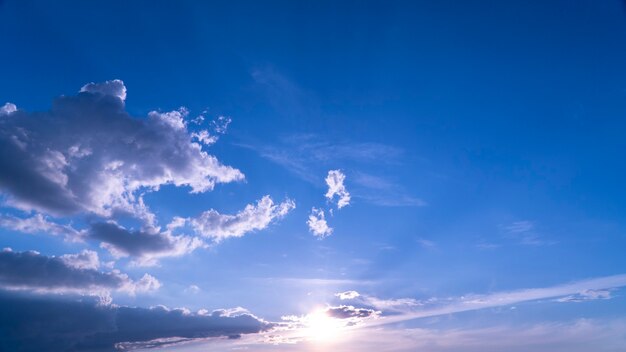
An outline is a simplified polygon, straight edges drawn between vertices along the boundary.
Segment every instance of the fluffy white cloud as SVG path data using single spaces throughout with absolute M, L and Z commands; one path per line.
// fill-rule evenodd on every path
M 0 288 L 12 290 L 27 290 L 39 292 L 75 293 L 95 295 L 106 295 L 113 290 L 133 294 L 140 292 L 153 291 L 160 287 L 159 280 L 147 274 L 137 281 L 132 280 L 127 275 L 115 270 L 108 272 L 98 271 L 100 264 L 97 254 L 92 251 L 84 251 L 78 254 L 48 257 L 33 251 L 21 252 L 15 252 L 10 249 L 4 249 L 0 254 Z
M 123 101 L 126 99 L 127 90 L 122 80 L 116 79 L 98 83 L 91 82 L 85 85 L 81 88 L 80 92 L 87 92 L 97 94 L 107 95 L 116 97 Z
M 295 208 L 295 202 L 289 199 L 275 205 L 271 197 L 266 195 L 255 204 L 257 205 L 249 204 L 242 210 L 235 215 L 221 214 L 213 209 L 203 212 L 199 217 L 192 219 L 188 219 L 196 232 L 203 236 L 211 238 L 218 242 L 226 238 L 233 237 L 240 237 L 249 232 L 266 228 L 272 221 L 282 218 L 290 211 Z
M 16 111 L 17 111 L 17 107 L 15 104 L 7 102 L 1 107 L 0 108 L 0 116 L 4 115 L 8 115 Z
M 322 209 L 318 209 L 313 207 L 309 216 L 307 222 L 309 229 L 313 234 L 321 239 L 332 234 L 333 230 L 331 227 L 329 227 L 325 219 L 325 214 Z
M 123 101 L 126 96 L 126 89 L 122 81 L 116 80 L 97 84 L 93 83 L 85 85 L 77 96 L 63 96 L 55 99 L 50 111 L 31 113 L 20 110 L 11 113 L 12 119 L 4 119 L 0 127 L 0 170 L 0 191 L 8 196 L 7 202 L 14 207 L 56 215 L 69 215 L 83 212 L 109 217 L 119 213 L 130 213 L 150 223 L 155 218 L 143 202 L 142 194 L 155 190 L 164 185 L 188 186 L 193 194 L 209 191 L 217 184 L 243 180 L 244 176 L 239 170 L 222 164 L 213 156 L 205 152 L 186 127 L 187 111 L 183 108 L 170 112 L 151 112 L 147 118 L 135 118 L 126 113 Z
M 325 195 L 329 200 L 333 200 L 336 194 L 338 199 L 337 203 L 337 207 L 340 209 L 345 206 L 350 204 L 351 197 L 344 184 L 345 179 L 345 175 L 339 170 L 330 170 L 325 180 L 328 186 L 328 190 Z

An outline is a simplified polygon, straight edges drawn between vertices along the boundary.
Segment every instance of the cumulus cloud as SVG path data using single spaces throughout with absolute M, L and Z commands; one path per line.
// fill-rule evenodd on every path
M 15 104 L 7 102 L 1 107 L 0 108 L 0 116 L 7 115 L 8 115 L 16 111 L 17 111 L 17 107 Z
M 328 191 L 325 195 L 329 200 L 333 200 L 336 194 L 338 199 L 337 202 L 337 207 L 340 209 L 345 206 L 350 204 L 351 197 L 344 184 L 345 179 L 345 175 L 339 170 L 330 170 L 325 180 L 328 187 Z
M 22 218 L 10 215 L 0 215 L 0 227 L 7 228 L 12 230 L 30 234 L 43 233 L 53 235 L 62 235 L 66 237 L 66 239 L 73 241 L 78 241 L 82 239 L 84 235 L 84 231 L 78 230 L 69 225 L 64 225 L 49 221 L 46 217 L 41 214 L 36 214 L 27 218 Z
M 96 239 L 102 242 L 101 246 L 109 251 L 116 258 L 132 256 L 135 264 L 143 266 L 155 265 L 160 258 L 180 256 L 191 252 L 205 245 L 203 241 L 197 238 L 183 235 L 175 236 L 167 232 L 131 231 L 113 222 L 92 223 L 89 233 L 90 238 Z
M 327 222 L 325 219 L 325 214 L 322 209 L 318 209 L 313 207 L 307 221 L 308 226 L 310 231 L 316 236 L 321 239 L 332 234 L 333 230 L 332 228 L 328 226 Z
M 15 290 L 28 290 L 42 292 L 75 293 L 98 295 L 102 295 L 112 291 L 118 291 L 133 294 L 140 292 L 153 291 L 160 287 L 159 281 L 147 274 L 137 281 L 133 281 L 127 275 L 115 270 L 108 272 L 99 271 L 99 260 L 96 252 L 90 251 L 84 251 L 78 254 L 57 257 L 53 256 L 49 257 L 33 251 L 23 252 L 15 252 L 10 249 L 4 249 L 0 254 L 0 288 Z
M 271 197 L 266 195 L 255 204 L 257 205 L 249 204 L 242 210 L 235 215 L 221 214 L 217 211 L 213 209 L 203 212 L 199 217 L 192 219 L 188 219 L 193 227 L 200 235 L 211 238 L 218 242 L 226 238 L 233 237 L 240 237 L 249 232 L 264 229 L 273 221 L 283 217 L 295 207 L 295 201 L 288 199 L 279 204 L 275 204 Z
M 67 254 L 60 257 L 61 259 L 67 266 L 78 269 L 86 269 L 97 270 L 100 265 L 99 257 L 97 252 L 89 250 L 84 250 L 77 254 Z
M 10 332 L 2 335 L 2 346 L 8 350 L 35 351 L 51 350 L 58 351 L 106 351 L 150 348 L 159 347 L 192 340 L 219 336 L 235 338 L 245 334 L 257 333 L 272 328 L 271 324 L 249 313 L 228 315 L 221 311 L 210 312 L 203 310 L 197 313 L 193 313 L 186 309 L 172 309 L 162 306 L 143 308 L 99 304 L 89 300 L 73 301 L 57 297 L 37 296 L 0 292 L 0 304 L 3 308 L 3 313 L 0 318 L 0 331 Z
M 188 112 L 183 108 L 170 112 L 151 112 L 147 118 L 135 118 L 125 111 L 124 102 L 126 89 L 122 81 L 116 80 L 102 83 L 91 83 L 84 86 L 77 96 L 63 96 L 55 99 L 49 111 L 32 113 L 18 110 L 11 113 L 11 119 L 0 119 L 0 190 L 6 195 L 9 204 L 20 209 L 37 211 L 54 215 L 69 215 L 79 213 L 90 213 L 106 217 L 119 213 L 130 213 L 149 222 L 154 218 L 143 201 L 142 193 L 153 191 L 164 185 L 187 186 L 193 194 L 212 190 L 216 184 L 243 180 L 244 176 L 239 170 L 222 164 L 195 142 L 185 122 Z
M 123 81 L 116 79 L 98 83 L 91 82 L 85 85 L 81 88 L 80 92 L 86 92 L 105 95 L 112 96 L 116 97 L 125 102 L 127 89 L 126 88 Z

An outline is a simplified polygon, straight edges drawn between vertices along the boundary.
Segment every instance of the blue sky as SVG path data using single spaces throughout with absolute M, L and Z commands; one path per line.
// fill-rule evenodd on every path
M 0 77 L 0 237 L 0 308 L 9 313 L 1 320 L 0 349 L 45 350 L 98 350 L 163 348 L 173 351 L 304 351 L 327 350 L 356 351 L 622 351 L 626 346 L 626 260 L 623 253 L 626 245 L 626 160 L 626 11 L 621 1 L 467 1 L 203 2 L 57 2 L 0 0 Z

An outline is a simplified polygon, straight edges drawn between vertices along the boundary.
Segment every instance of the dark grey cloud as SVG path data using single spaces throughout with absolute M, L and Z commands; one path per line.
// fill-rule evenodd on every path
M 19 110 L 0 115 L 0 191 L 8 195 L 8 203 L 15 207 L 57 215 L 66 215 L 81 212 L 107 216 L 120 212 L 131 213 L 149 221 L 152 216 L 142 200 L 141 193 L 157 189 L 163 185 L 187 186 L 194 192 L 210 191 L 215 184 L 241 180 L 245 177 L 239 170 L 223 165 L 213 156 L 204 151 L 188 127 L 186 119 L 188 112 L 184 109 L 163 113 L 153 111 L 145 118 L 134 118 L 125 111 L 124 100 L 127 90 L 120 80 L 88 84 L 76 96 L 63 96 L 55 99 L 49 111 L 33 113 Z
M 0 251 L 0 287 L 5 289 L 20 290 L 28 290 L 54 292 L 73 292 L 102 295 L 112 291 L 124 291 L 132 294 L 136 292 L 153 290 L 159 287 L 160 283 L 153 277 L 147 274 L 138 280 L 134 281 L 124 274 L 118 271 L 104 272 L 98 270 L 99 260 L 96 252 L 90 251 L 84 251 L 78 254 L 48 257 L 33 251 L 17 252 L 7 249 Z
M 359 318 L 367 318 L 378 314 L 379 313 L 372 309 L 362 308 L 356 308 L 353 306 L 346 305 L 342 305 L 337 307 L 331 307 L 327 308 L 326 313 L 329 317 L 340 319 Z
M 114 223 L 107 222 L 107 223 L 93 223 L 89 232 L 89 237 L 102 241 L 102 246 L 108 250 L 116 257 L 132 256 L 138 265 L 154 265 L 159 258 L 173 256 L 178 256 L 186 254 L 204 245 L 201 239 L 182 235 L 174 236 L 167 232 L 131 231 Z
M 166 344 L 196 339 L 222 336 L 234 338 L 244 334 L 256 333 L 269 329 L 272 325 L 248 313 L 236 315 L 225 315 L 222 310 L 211 313 L 192 313 L 183 309 L 169 309 L 165 307 L 141 308 L 98 304 L 97 300 L 87 299 L 72 301 L 65 298 L 0 292 L 0 350 L 7 351 L 113 351 L 117 349 L 130 349 L 156 347 Z

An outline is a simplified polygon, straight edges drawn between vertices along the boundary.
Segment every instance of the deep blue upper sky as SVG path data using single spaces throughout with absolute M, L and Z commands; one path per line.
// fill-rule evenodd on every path
M 438 300 L 556 286 L 625 273 L 626 232 L 626 9 L 621 1 L 231 1 L 225 2 L 167 1 L 4 1 L 0 2 L 0 105 L 10 101 L 33 120 L 32 125 L 2 123 L 0 173 L 2 245 L 17 251 L 35 250 L 48 257 L 90 250 L 135 279 L 148 272 L 163 284 L 154 293 L 131 295 L 113 291 L 113 303 L 141 307 L 164 305 L 194 310 L 242 306 L 270 322 L 287 315 L 305 315 L 317 307 L 336 304 L 334 293 L 354 290 L 367 298 Z M 133 118 L 150 126 L 150 111 L 166 112 L 186 107 L 189 121 L 203 112 L 208 121 L 223 115 L 232 119 L 226 133 L 204 151 L 245 174 L 245 181 L 218 183 L 212 191 L 190 194 L 189 184 L 178 187 L 164 181 L 158 190 L 137 189 L 163 231 L 175 216 L 193 219 L 212 208 L 221 214 L 235 214 L 269 194 L 277 205 L 292 199 L 297 207 L 266 225 L 213 243 L 209 233 L 208 248 L 196 248 L 181 256 L 161 258 L 156 266 L 140 266 L 130 257 L 118 258 L 99 243 L 113 240 L 93 234 L 84 242 L 65 241 L 41 231 L 26 236 L 2 221 L 42 214 L 48 220 L 93 233 L 93 224 L 113 221 L 127 229 L 146 230 L 146 224 L 136 208 L 128 214 L 104 213 L 85 209 L 68 214 L 15 205 L 21 196 L 11 181 L 19 165 L 8 138 L 26 128 L 33 141 L 41 138 L 41 148 L 27 153 L 33 170 L 49 176 L 37 165 L 57 144 L 47 142 L 44 131 L 85 142 L 100 129 L 114 141 L 101 151 L 126 143 L 112 121 L 84 122 L 84 129 L 67 127 L 78 122 L 38 124 L 36 112 L 54 110 L 58 120 L 95 103 L 94 112 L 112 108 L 88 92 L 73 98 L 86 83 L 121 79 L 128 92 L 121 106 Z M 407 318 L 406 328 L 460 329 L 480 337 L 472 328 L 504 325 L 513 327 L 552 324 L 574 329 L 582 320 L 591 322 L 583 334 L 594 336 L 593 328 L 619 331 L 626 308 L 618 288 L 626 284 L 622 277 L 620 284 L 581 284 L 582 302 L 555 302 L 553 298 L 577 293 L 539 296 L 541 303 L 465 313 L 451 312 L 447 322 Z M 352 198 L 346 208 L 324 198 L 328 171 L 340 169 Z M 306 224 L 312 208 L 323 209 L 332 234 L 320 240 Z M 593 346 L 618 351 L 626 342 L 610 334 Z M 158 158 L 169 159 L 168 139 L 162 139 Z M 195 236 L 192 220 L 175 235 Z M 533 351 L 551 350 L 538 336 Z M 133 148 L 119 152 L 133 158 Z M 367 308 L 384 310 L 369 300 Z

